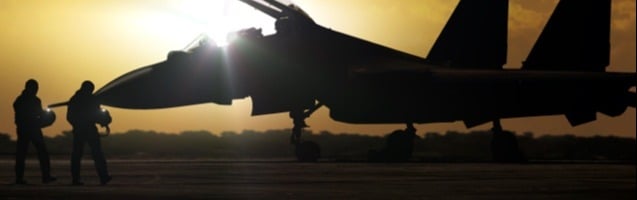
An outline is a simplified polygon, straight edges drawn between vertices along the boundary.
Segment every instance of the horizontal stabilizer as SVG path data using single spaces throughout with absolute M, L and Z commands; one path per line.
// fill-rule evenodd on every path
M 613 117 L 619 116 L 625 112 L 628 107 L 635 107 L 635 102 L 637 101 L 635 93 L 631 92 L 626 92 L 622 95 L 620 95 L 613 99 L 608 103 L 600 107 L 599 111 L 602 113 L 607 115 Z
M 427 61 L 432 64 L 437 65 L 458 68 L 489 69 L 501 69 L 506 62 L 507 52 L 508 10 L 508 0 L 461 0 L 454 11 L 429 53 L 427 57 Z
M 559 70 L 582 71 L 605 71 L 606 66 L 608 66 L 610 57 L 610 28 L 611 0 L 561 0 L 559 3 L 523 65 L 522 69 L 531 70 Z
M 632 92 L 630 92 L 627 94 L 626 103 L 627 101 L 627 106 L 629 106 L 635 108 L 636 106 L 637 101 L 637 97 L 636 93 Z

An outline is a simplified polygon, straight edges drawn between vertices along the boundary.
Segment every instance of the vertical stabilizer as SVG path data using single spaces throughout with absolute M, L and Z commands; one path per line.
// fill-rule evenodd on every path
M 610 30 L 611 0 L 561 0 L 558 4 L 555 10 L 523 65 L 522 69 L 533 70 L 560 70 L 583 71 L 604 71 L 609 62 L 610 52 Z
M 508 0 L 461 0 L 436 41 L 428 55 L 427 60 L 432 64 L 457 68 L 501 69 L 506 62 L 507 52 L 508 10 Z

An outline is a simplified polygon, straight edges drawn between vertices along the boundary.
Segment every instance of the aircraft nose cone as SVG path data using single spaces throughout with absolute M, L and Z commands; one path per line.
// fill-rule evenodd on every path
M 208 102 L 212 102 L 229 104 L 232 101 L 228 94 L 230 93 L 227 83 L 214 67 L 190 66 L 184 63 L 178 63 L 165 61 L 156 64 L 140 68 L 123 75 L 107 84 L 95 93 L 100 100 L 101 104 L 115 107 L 135 109 L 149 109 L 164 108 L 188 105 Z
M 149 77 L 154 67 L 165 63 L 159 63 L 154 65 L 143 67 L 125 74 L 107 84 L 94 93 L 100 100 L 102 104 L 116 107 L 127 108 L 151 108 L 157 104 L 151 97 L 159 97 L 152 82 Z M 150 94 L 150 96 L 145 96 Z

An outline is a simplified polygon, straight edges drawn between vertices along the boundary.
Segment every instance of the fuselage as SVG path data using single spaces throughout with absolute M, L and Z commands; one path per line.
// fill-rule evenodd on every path
M 105 105 L 127 108 L 147 109 L 171 107 L 210 102 L 230 105 L 233 99 L 251 97 L 255 115 L 310 109 L 318 101 L 330 108 L 330 115 L 334 120 L 351 123 L 417 123 L 462 121 L 480 123 L 502 118 L 562 114 L 574 114 L 602 112 L 613 115 L 619 114 L 635 101 L 626 99 L 630 96 L 629 88 L 635 86 L 635 73 L 505 70 L 454 69 L 429 64 L 425 59 L 333 31 L 314 24 L 309 24 L 295 32 L 279 33 L 267 36 L 252 34 L 240 37 L 225 47 L 204 46 L 188 51 L 171 53 L 165 61 L 132 72 L 113 81 L 97 92 Z

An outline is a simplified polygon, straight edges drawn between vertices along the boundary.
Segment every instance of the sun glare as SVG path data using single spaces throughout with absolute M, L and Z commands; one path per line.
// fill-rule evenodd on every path
M 261 28 L 264 35 L 274 33 L 274 19 L 243 3 L 235 0 L 199 0 L 195 1 L 186 1 L 180 4 L 179 13 L 183 13 L 179 17 L 183 18 L 194 26 L 194 29 L 206 34 L 211 38 L 219 45 L 226 45 L 228 41 L 227 35 L 232 32 L 253 27 L 257 28 Z

